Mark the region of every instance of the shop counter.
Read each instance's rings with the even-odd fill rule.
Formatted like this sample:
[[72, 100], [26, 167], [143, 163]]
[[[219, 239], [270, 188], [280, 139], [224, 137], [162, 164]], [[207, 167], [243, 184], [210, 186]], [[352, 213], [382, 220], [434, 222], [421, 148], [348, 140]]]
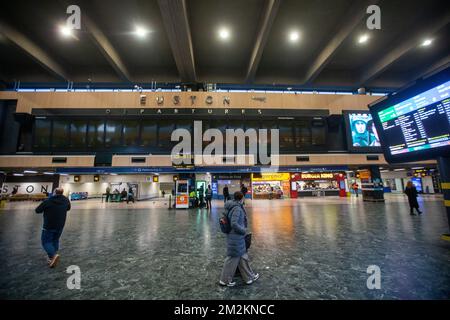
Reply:
[[335, 189], [331, 190], [307, 190], [297, 191], [298, 197], [309, 197], [328, 196], [339, 196], [339, 190]]

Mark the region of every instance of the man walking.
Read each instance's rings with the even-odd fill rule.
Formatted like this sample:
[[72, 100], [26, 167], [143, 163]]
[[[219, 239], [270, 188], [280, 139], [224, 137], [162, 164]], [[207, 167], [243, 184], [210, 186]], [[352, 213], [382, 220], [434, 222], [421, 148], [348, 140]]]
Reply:
[[109, 202], [110, 200], [111, 193], [111, 189], [109, 185], [108, 185], [106, 189], [106, 198], [105, 202]]
[[48, 257], [47, 261], [50, 268], [54, 268], [57, 264], [59, 259], [58, 249], [59, 251], [59, 240], [63, 230], [66, 221], [67, 211], [71, 210], [71, 205], [69, 199], [63, 195], [64, 191], [62, 188], [57, 188], [52, 196], [45, 200], [35, 209], [36, 213], [43, 213], [43, 227], [41, 236], [41, 240], [43, 248], [46, 252]]
[[245, 197], [248, 191], [247, 187], [243, 184], [241, 184], [241, 192], [243, 195], [243, 203], [245, 206]]
[[212, 197], [213, 193], [210, 185], [208, 185], [208, 186], [205, 193], [206, 202], [206, 206], [208, 210], [210, 210], [212, 209], [211, 200], [212, 202]]
[[230, 201], [229, 190], [229, 189], [227, 185], [225, 185], [225, 187], [223, 189], [224, 203], [226, 203], [229, 199]]

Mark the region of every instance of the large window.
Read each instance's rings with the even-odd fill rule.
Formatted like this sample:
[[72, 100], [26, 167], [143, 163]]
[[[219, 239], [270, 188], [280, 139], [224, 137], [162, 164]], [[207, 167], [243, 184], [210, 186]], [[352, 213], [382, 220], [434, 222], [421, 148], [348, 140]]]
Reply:
[[102, 148], [104, 144], [104, 121], [102, 120], [91, 120], [89, 121], [88, 134], [88, 147], [91, 148]]
[[53, 120], [52, 142], [52, 148], [55, 149], [65, 149], [70, 146], [68, 145], [69, 129], [70, 122], [67, 120]]
[[326, 129], [325, 122], [322, 120], [316, 120], [312, 122], [311, 133], [312, 145], [319, 146], [325, 145], [326, 143]]
[[141, 146], [144, 147], [154, 147], [156, 146], [157, 138], [157, 125], [155, 120], [143, 120], [142, 122], [141, 137]]
[[38, 149], [37, 152], [40, 149], [48, 149], [50, 146], [51, 121], [47, 119], [36, 119], [35, 123], [34, 134], [34, 148]]
[[267, 154], [271, 154], [271, 142], [272, 140], [271, 129], [276, 129], [278, 128], [276, 122], [277, 121], [273, 121], [263, 120], [261, 124], [261, 129], [266, 129], [267, 131], [267, 139], [264, 139], [263, 135], [259, 135], [259, 147], [264, 149], [261, 150], [266, 150]]
[[162, 150], [166, 152], [170, 152], [174, 144], [171, 140], [171, 136], [173, 131], [174, 131], [175, 127], [174, 121], [173, 121], [164, 120], [159, 122], [158, 135], [158, 147], [162, 149]]
[[294, 133], [292, 125], [292, 121], [286, 120], [284, 121], [279, 121], [279, 136], [280, 150], [282, 150], [289, 151], [294, 150]]
[[[171, 141], [171, 135], [175, 129], [187, 129], [191, 134], [192, 140], [190, 145], [194, 146], [194, 118], [189, 117], [157, 118], [151, 118], [147, 117], [140, 119], [136, 117], [122, 118], [112, 116], [98, 117], [87, 117], [78, 116], [73, 119], [66, 117], [55, 119], [52, 115], [52, 119], [37, 117], [34, 124], [32, 144], [34, 151], [73, 152], [91, 151], [132, 153], [151, 152], [169, 154], [176, 143]], [[309, 117], [305, 116], [294, 120], [279, 119], [272, 117], [244, 119], [235, 117], [197, 118], [198, 121], [202, 120], [203, 133], [210, 128], [217, 129], [221, 132], [224, 139], [223, 152], [226, 152], [226, 129], [255, 129], [258, 137], [258, 149], [265, 150], [270, 153], [272, 140], [271, 129], [279, 129], [279, 152], [288, 153], [307, 151], [319, 151], [344, 144], [339, 135], [328, 131], [326, 117]], [[250, 146], [248, 139], [245, 139], [245, 149], [247, 154]], [[267, 129], [267, 140], [258, 129]], [[202, 141], [203, 149], [210, 143], [209, 141]]]
[[137, 146], [139, 142], [139, 120], [127, 120], [125, 121], [124, 122], [123, 130], [124, 140], [124, 145], [127, 146]]
[[310, 126], [309, 121], [305, 120], [304, 121], [300, 121], [294, 122], [295, 128], [295, 146], [298, 148], [303, 148], [311, 146], [311, 130]]
[[118, 120], [108, 120], [106, 121], [105, 132], [105, 147], [109, 148], [110, 147], [119, 147], [123, 144], [121, 143], [122, 139], [122, 121]]
[[85, 120], [74, 120], [73, 122], [72, 120], [70, 127], [71, 147], [79, 149], [87, 147], [86, 146], [86, 141], [87, 121]]

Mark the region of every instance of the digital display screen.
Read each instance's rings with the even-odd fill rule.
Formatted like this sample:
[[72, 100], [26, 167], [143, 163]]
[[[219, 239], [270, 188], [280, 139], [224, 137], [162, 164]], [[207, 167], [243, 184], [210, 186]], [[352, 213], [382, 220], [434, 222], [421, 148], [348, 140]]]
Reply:
[[378, 134], [371, 112], [367, 110], [349, 110], [343, 111], [343, 115], [345, 123], [348, 151], [356, 153], [382, 153], [382, 148]]
[[391, 163], [409, 162], [433, 159], [450, 156], [450, 68], [446, 68], [429, 76], [419, 79], [413, 84], [405, 88], [376, 101], [369, 106], [380, 140], [385, 159]]
[[371, 115], [368, 111], [367, 113], [349, 113], [348, 115], [351, 133], [351, 138], [352, 146], [357, 148], [360, 147], [379, 147], [381, 146], [379, 138]]
[[420, 151], [435, 148], [450, 146], [450, 80], [445, 83], [413, 97], [382, 110], [377, 113], [381, 124], [387, 146], [391, 155], [395, 155]]
[[417, 192], [419, 192], [419, 193], [423, 191], [422, 188], [422, 179], [420, 178], [412, 178], [411, 180], [413, 184], [416, 188]]

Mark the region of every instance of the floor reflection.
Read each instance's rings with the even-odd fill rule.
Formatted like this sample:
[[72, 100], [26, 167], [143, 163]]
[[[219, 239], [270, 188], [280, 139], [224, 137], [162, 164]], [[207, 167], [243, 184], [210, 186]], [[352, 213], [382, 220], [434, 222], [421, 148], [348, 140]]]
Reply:
[[[386, 203], [365, 203], [358, 199], [313, 199], [248, 201], [246, 205], [250, 229], [254, 234], [250, 255], [252, 266], [263, 276], [255, 286], [239, 286], [234, 290], [225, 290], [216, 285], [226, 250], [226, 237], [220, 231], [218, 221], [223, 209], [223, 202], [213, 202], [213, 209], [169, 210], [164, 204], [150, 203], [122, 204], [74, 203], [61, 242], [61, 268], [53, 272], [46, 269], [40, 242], [42, 216], [33, 213], [35, 203], [22, 203], [0, 210], [0, 297], [26, 299], [79, 299], [271, 299], [411, 299], [450, 298], [450, 244], [439, 240], [440, 233], [448, 231], [446, 216], [441, 199], [427, 199], [421, 202], [425, 215], [411, 217], [405, 198], [388, 196]], [[84, 273], [83, 290], [78, 292], [66, 291], [64, 273], [66, 266], [77, 264]], [[382, 291], [370, 291], [366, 289], [367, 267], [372, 264], [380, 266], [383, 274]]]

